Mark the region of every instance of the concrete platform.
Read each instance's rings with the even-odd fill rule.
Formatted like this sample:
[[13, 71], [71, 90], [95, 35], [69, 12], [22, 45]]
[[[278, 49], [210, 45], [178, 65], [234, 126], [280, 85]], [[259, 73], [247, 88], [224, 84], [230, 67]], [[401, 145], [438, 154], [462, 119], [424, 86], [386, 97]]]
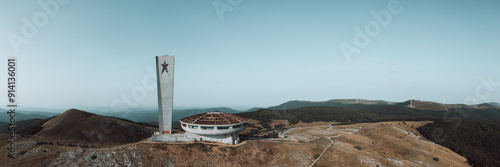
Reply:
[[187, 132], [183, 134], [154, 134], [151, 139], [153, 141], [178, 141], [182, 142], [197, 141], [209, 141], [216, 142], [225, 143], [233, 145], [234, 144], [238, 144], [240, 141], [239, 134], [237, 133], [222, 135], [201, 135], [193, 133]]

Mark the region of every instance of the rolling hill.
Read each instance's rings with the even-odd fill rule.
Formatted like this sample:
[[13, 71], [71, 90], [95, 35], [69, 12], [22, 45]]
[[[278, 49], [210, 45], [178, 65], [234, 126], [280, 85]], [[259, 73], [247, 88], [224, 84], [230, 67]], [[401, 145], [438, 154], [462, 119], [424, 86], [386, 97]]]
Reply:
[[[459, 104], [445, 104], [429, 101], [412, 100], [412, 108], [421, 110], [438, 111], [445, 111], [449, 109], [458, 108], [466, 109], [469, 110], [480, 109], [499, 108], [493, 105], [496, 103], [485, 103], [473, 105]], [[395, 104], [396, 105], [402, 105], [408, 107], [410, 107], [410, 100], [404, 102]]]
[[[51, 116], [55, 115], [57, 114], [53, 114], [51, 115], [46, 113], [40, 114], [35, 113], [37, 112], [23, 111], [16, 111], [15, 117], [16, 115], [16, 121], [19, 121], [33, 119], [37, 118], [40, 119], [45, 119]], [[10, 118], [7, 114], [0, 116], [0, 122], [10, 122]], [[0, 109], [1, 114], [2, 113], [6, 113], [8, 111], [4, 109]]]
[[[419, 132], [428, 139], [434, 142], [444, 146], [466, 157], [469, 163], [475, 166], [500, 166], [500, 145], [496, 142], [500, 141], [500, 121], [470, 120], [465, 119], [463, 120], [459, 120], [459, 125], [457, 120], [438, 120], [434, 122], [418, 128]], [[436, 133], [436, 129], [440, 131], [440, 133]]]
[[[42, 124], [49, 119], [40, 119], [37, 118], [33, 119], [20, 121], [16, 121], [16, 126], [15, 124], [16, 130], [16, 134], [23, 135], [33, 135], [37, 133], [37, 132], [41, 130], [41, 124]], [[6, 123], [1, 126], [0, 127], [0, 133], [5, 133], [3, 134], [9, 133], [8, 128], [9, 125]]]
[[[294, 143], [260, 140], [250, 141], [238, 146], [219, 146], [209, 143], [171, 144], [148, 142], [146, 141], [157, 128], [148, 124], [132, 122], [125, 118], [130, 118], [139, 122], [157, 122], [157, 111], [153, 111], [121, 113], [111, 113], [123, 118], [99, 115], [75, 109], [71, 109], [51, 118], [26, 120], [15, 122], [23, 152], [19, 161], [9, 161], [13, 164], [20, 164], [28, 161], [32, 164], [87, 164], [91, 163], [108, 164], [127, 164], [116, 161], [124, 157], [131, 161], [155, 165], [175, 164], [180, 165], [189, 165], [216, 164], [224, 162], [228, 164], [246, 166], [245, 164], [262, 165], [277, 165], [269, 161], [280, 158], [279, 163], [293, 166], [314, 164], [316, 159], [317, 165], [338, 164], [358, 165], [365, 164], [390, 166], [400, 164], [433, 164], [430, 166], [444, 166], [452, 164], [467, 166], [466, 160], [457, 156], [449, 157], [453, 153], [409, 132], [417, 134], [421, 133], [432, 142], [436, 129], [445, 129], [445, 134], [453, 137], [445, 142], [435, 141], [467, 157], [470, 164], [474, 165], [498, 163], [487, 159], [497, 158], [496, 147], [487, 148], [499, 138], [498, 123], [493, 120], [500, 120], [500, 109], [490, 104], [471, 106], [459, 104], [444, 104], [414, 100], [414, 108], [409, 108], [409, 101], [395, 104], [382, 101], [331, 100], [323, 102], [292, 101], [273, 107], [244, 113], [227, 108], [218, 108], [183, 110], [174, 110], [174, 121], [187, 116], [210, 111], [221, 111], [242, 116], [252, 120], [246, 133], [242, 132], [242, 137], [251, 137], [256, 136], [269, 137], [281, 130], [288, 129], [299, 142]], [[155, 159], [156, 155], [168, 156], [173, 159]], [[187, 162], [179, 162], [186, 157], [197, 159]], [[209, 154], [215, 158], [196, 158]], [[460, 127], [453, 124], [462, 120]], [[6, 133], [6, 124], [0, 132]], [[251, 156], [251, 162], [242, 157]], [[0, 138], [5, 139], [7, 134], [1, 134]], [[418, 131], [414, 125], [422, 126]], [[434, 148], [439, 148], [440, 153], [435, 152]], [[327, 158], [319, 158], [322, 153]], [[236, 158], [237, 162], [227, 161]], [[477, 151], [485, 153], [477, 155]], [[293, 161], [286, 157], [294, 157]], [[335, 126], [337, 130], [331, 131]], [[353, 132], [343, 133], [347, 130]], [[427, 152], [431, 147], [433, 151]], [[399, 143], [398, 147], [393, 145]], [[493, 137], [494, 141], [489, 141]]]
[[[0, 128], [3, 128], [2, 129], [6, 129], [6, 127], [4, 128], [4, 126], [5, 126], [9, 123], [4, 122], [0, 122]], [[1, 133], [1, 129], [0, 130], [0, 134]]]
[[[428, 122], [381, 122], [346, 125], [330, 126], [326, 123], [310, 126], [297, 127], [289, 132], [289, 139], [265, 140], [258, 140], [250, 139], [236, 145], [230, 145], [207, 142], [153, 142], [149, 140], [103, 148], [71, 147], [48, 143], [22, 137], [18, 138], [19, 152], [15, 159], [4, 156], [0, 156], [0, 166], [232, 166], [342, 166], [452, 166], [456, 167], [469, 166], [465, 158], [442, 146], [423, 139], [415, 129]], [[0, 140], [6, 140], [7, 135], [0, 135]], [[1, 154], [7, 153], [8, 149], [0, 149]]]
[[439, 109], [442, 105], [437, 103], [417, 102], [417, 106], [410, 108], [408, 107], [409, 101], [392, 105], [366, 107], [362, 108], [349, 108], [329, 106], [311, 106], [292, 109], [281, 110], [265, 109], [260, 109], [256, 111], [240, 113], [235, 114], [240, 116], [256, 120], [263, 124], [267, 124], [277, 120], [287, 120], [290, 124], [295, 124], [299, 122], [328, 121], [336, 121], [346, 123], [377, 122], [384, 121], [432, 121], [438, 119], [457, 118], [477, 120], [500, 120], [500, 109], [485, 106], [476, 108], [465, 106], [465, 108], [448, 108], [447, 110]]
[[376, 106], [384, 106], [392, 104], [392, 103], [380, 100], [374, 100], [354, 99], [333, 99], [335, 100], [323, 101], [316, 102], [312, 101], [303, 101], [295, 100], [286, 102], [277, 106], [270, 107], [267, 109], [276, 110], [282, 110], [295, 109], [304, 107], [315, 106], [329, 106], [334, 107], [355, 108], [357, 109], [362, 108], [368, 108]]
[[51, 118], [45, 119], [35, 119], [16, 122], [16, 133], [24, 136], [28, 136], [32, 135], [40, 139], [48, 142], [59, 143], [62, 145], [87, 146], [96, 146], [113, 145], [137, 142], [151, 136], [157, 129], [157, 128], [123, 119], [99, 115], [75, 109], [70, 109], [63, 113]]
[[[427, 139], [441, 144], [468, 158], [468, 162], [473, 165], [484, 166], [498, 166], [500, 161], [494, 160], [498, 158], [498, 148], [496, 142], [500, 135], [500, 109], [488, 104], [483, 104], [474, 106], [462, 105], [444, 105], [437, 103], [416, 101], [414, 108], [409, 108], [409, 101], [392, 105], [356, 109], [327, 106], [313, 106], [294, 109], [280, 110], [261, 109], [256, 111], [236, 114], [256, 121], [248, 126], [254, 129], [247, 134], [252, 135], [263, 133], [280, 131], [283, 125], [277, 126], [278, 122], [292, 124], [283, 126], [289, 127], [301, 123], [312, 123], [316, 121], [337, 121], [343, 124], [351, 124], [367, 122], [400, 121], [434, 121], [435, 123], [424, 126], [418, 129]], [[435, 135], [444, 135], [448, 137], [443, 141], [435, 141]], [[444, 129], [444, 133], [440, 132]]]

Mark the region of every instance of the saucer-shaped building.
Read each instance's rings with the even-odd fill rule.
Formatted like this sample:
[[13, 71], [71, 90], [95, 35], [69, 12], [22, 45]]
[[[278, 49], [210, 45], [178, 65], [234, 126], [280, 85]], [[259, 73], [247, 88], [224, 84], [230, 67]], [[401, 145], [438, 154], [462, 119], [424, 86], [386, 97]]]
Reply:
[[190, 116], [180, 120], [181, 126], [186, 132], [196, 134], [200, 136], [199, 140], [220, 142], [232, 144], [236, 144], [240, 142], [238, 132], [242, 131], [247, 128], [248, 124], [248, 119], [235, 115], [215, 111], [217, 112], [209, 112]]

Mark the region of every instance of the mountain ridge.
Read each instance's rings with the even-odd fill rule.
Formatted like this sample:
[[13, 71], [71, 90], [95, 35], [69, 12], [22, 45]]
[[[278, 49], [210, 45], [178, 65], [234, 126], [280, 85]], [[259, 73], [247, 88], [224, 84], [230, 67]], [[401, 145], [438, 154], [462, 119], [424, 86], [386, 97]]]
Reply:
[[[150, 137], [152, 133], [159, 130], [155, 127], [151, 127], [125, 119], [99, 115], [76, 109], [70, 109], [56, 116], [42, 120], [32, 120], [22, 121], [18, 123], [31, 123], [35, 125], [19, 129], [21, 133], [25, 128], [34, 134], [20, 135], [24, 137], [29, 137], [36, 141], [37, 146], [49, 143], [48, 148], [54, 149], [53, 143], [60, 146], [75, 148], [112, 148], [118, 145], [133, 145]], [[241, 132], [242, 137], [252, 137], [253, 133], [260, 133], [275, 134], [284, 127], [291, 128], [288, 124], [297, 125], [311, 124], [322, 122], [332, 127], [331, 122], [340, 127], [341, 123], [350, 126], [360, 123], [367, 123], [391, 121], [402, 121], [394, 125], [414, 129], [413, 125], [406, 125], [410, 121], [434, 121], [442, 118], [445, 110], [421, 110], [417, 108], [410, 108], [408, 102], [386, 105], [378, 105], [374, 103], [368, 107], [349, 108], [330, 106], [309, 106], [293, 109], [278, 110], [270, 109], [261, 109], [251, 112], [245, 112], [236, 114], [250, 119], [249, 128], [246, 132]], [[487, 108], [473, 107], [462, 111], [470, 115], [467, 119], [500, 119], [500, 110], [495, 108]], [[228, 148], [206, 148], [207, 144], [195, 143], [195, 145], [188, 144], [178, 146], [185, 149], [200, 148], [203, 153], [212, 151], [223, 150]], [[323, 130], [327, 129], [324, 125], [311, 128], [310, 133], [317, 134], [319, 129], [323, 133], [331, 133]], [[385, 129], [390, 129], [392, 122], [370, 124]], [[215, 110], [224, 110], [225, 108], [196, 109], [192, 112], [201, 112]], [[325, 136], [321, 140], [325, 141], [325, 146], [332, 142], [332, 136]], [[431, 103], [414, 101], [416, 105], [420, 104], [435, 107], [437, 103]], [[92, 160], [102, 155], [96, 155], [89, 151], [87, 159]], [[395, 132], [402, 133], [395, 136], [386, 136], [389, 140], [406, 133], [391, 129]], [[372, 145], [368, 139], [362, 149], [368, 148]], [[345, 142], [346, 138], [338, 138], [336, 142]], [[256, 144], [252, 149], [262, 150]], [[462, 109], [460, 108], [450, 108], [450, 111]], [[317, 140], [308, 141], [314, 145]], [[271, 149], [269, 155], [276, 154]], [[370, 133], [366, 129], [362, 134]], [[352, 145], [358, 142], [354, 139]], [[152, 150], [146, 147], [142, 150]], [[384, 130], [379, 134], [386, 134]], [[399, 138], [405, 140], [409, 137]], [[352, 127], [348, 129], [360, 129]], [[151, 146], [157, 149], [159, 146]], [[292, 133], [302, 133], [296, 131]]]
[[157, 129], [157, 127], [151, 127], [146, 125], [133, 122], [125, 119], [99, 115], [76, 109], [70, 109], [56, 116], [45, 119], [35, 119], [22, 121], [18, 122], [17, 132], [21, 135], [35, 136], [47, 139], [56, 139], [58, 143], [66, 145], [91, 146], [99, 146], [123, 144], [137, 142], [151, 136]]

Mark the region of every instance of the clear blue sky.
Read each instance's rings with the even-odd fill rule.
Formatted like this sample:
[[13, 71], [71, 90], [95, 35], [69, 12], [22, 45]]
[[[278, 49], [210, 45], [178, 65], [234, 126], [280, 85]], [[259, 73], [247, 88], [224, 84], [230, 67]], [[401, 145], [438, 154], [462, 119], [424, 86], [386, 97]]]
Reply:
[[[492, 76], [492, 82], [500, 82], [500, 1], [446, 0], [441, 1], [423, 0], [414, 1], [400, 0], [400, 14], [392, 13], [389, 25], [381, 27], [379, 33], [370, 38], [370, 43], [357, 54], [353, 54], [348, 62], [340, 47], [342, 41], [354, 46], [355, 26], [365, 31], [365, 25], [376, 20], [370, 12], [388, 10], [389, 0], [365, 1], [335, 0], [312, 1], [300, 0], [275, 1], [255, 0], [244, 0], [239, 4], [230, 4], [224, 0], [219, 1], [233, 9], [222, 14], [223, 20], [217, 13], [212, 0], [140, 1], [123, 1], [73, 0], [64, 5], [60, 4], [54, 16], [44, 15], [48, 18], [44, 24], [43, 9], [37, 0], [0, 0], [0, 54], [2, 58], [0, 77], [6, 78], [6, 60], [8, 56], [17, 56], [19, 63], [18, 103], [23, 106], [53, 108], [66, 108], [86, 106], [110, 106], [116, 101], [142, 87], [144, 77], [149, 75], [147, 68], [155, 69], [155, 56], [172, 55], [176, 57], [174, 107], [213, 107], [218, 106], [241, 107], [259, 106], [266, 107], [290, 100], [305, 100], [318, 101], [341, 98], [381, 99], [391, 101], [403, 101], [413, 98], [441, 102], [446, 96], [446, 103], [464, 103], [466, 97], [475, 97], [480, 102], [500, 101], [500, 86], [493, 86], [493, 91], [484, 87], [478, 78]], [[25, 43], [19, 45], [17, 53], [12, 46], [8, 34], [13, 33], [23, 37], [24, 18], [33, 23], [33, 15], [38, 17], [38, 32]], [[157, 106], [156, 86], [146, 90], [145, 98], [131, 102], [141, 107]], [[6, 81], [1, 81], [0, 85], [5, 93]], [[479, 86], [482, 98], [474, 93]], [[5, 95], [0, 97], [1, 102], [8, 101]]]

